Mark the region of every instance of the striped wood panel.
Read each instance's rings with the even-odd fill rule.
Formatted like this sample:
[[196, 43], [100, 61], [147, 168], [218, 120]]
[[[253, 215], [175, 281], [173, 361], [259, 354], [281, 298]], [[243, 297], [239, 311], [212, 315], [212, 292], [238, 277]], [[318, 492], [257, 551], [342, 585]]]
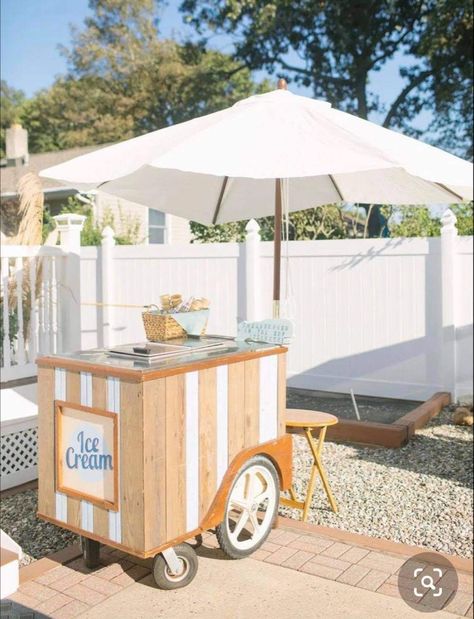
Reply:
[[199, 393], [199, 495], [199, 521], [204, 518], [217, 489], [217, 421], [216, 416], [217, 410], [217, 375], [216, 368], [210, 368], [199, 372], [199, 381], [198, 385]]
[[285, 431], [283, 419], [286, 400], [285, 354], [281, 354], [258, 359], [191, 372], [144, 383], [144, 442], [145, 550], [149, 550], [199, 527], [211, 504], [227, 467], [236, 455], [244, 449], [282, 436]]
[[[167, 539], [172, 539], [186, 532], [185, 477], [186, 473], [185, 466], [185, 374], [165, 378], [166, 391], [165, 396], [165, 440], [166, 494], [166, 514], [156, 514], [157, 518], [166, 518]], [[146, 441], [152, 440], [148, 435]]]
[[143, 384], [144, 393], [143, 416], [144, 448], [144, 490], [145, 544], [146, 548], [154, 548], [167, 539], [166, 534], [166, 463], [165, 459], [166, 451], [165, 435], [166, 421], [166, 379], [159, 379]]
[[135, 383], [120, 381], [120, 473], [119, 481], [121, 497], [121, 540], [122, 544], [133, 549], [143, 550], [145, 546], [144, 531], [144, 498], [143, 494], [144, 482], [144, 442], [142, 406], [143, 402], [143, 383]]

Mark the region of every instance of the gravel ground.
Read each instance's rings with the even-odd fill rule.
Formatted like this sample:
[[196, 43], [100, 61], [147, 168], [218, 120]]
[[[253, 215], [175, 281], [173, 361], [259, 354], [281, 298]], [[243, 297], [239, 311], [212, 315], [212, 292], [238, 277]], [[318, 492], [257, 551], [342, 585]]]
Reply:
[[24, 557], [20, 564], [25, 565], [68, 546], [78, 541], [78, 537], [71, 532], [40, 520], [36, 517], [37, 505], [37, 490], [32, 489], [0, 499], [0, 518], [1, 528], [17, 542], [24, 551]]
[[[291, 388], [287, 388], [287, 404], [289, 408], [299, 408], [309, 410], [319, 410], [334, 414], [340, 418], [352, 420], [357, 420], [350, 394], [346, 394]], [[361, 420], [391, 424], [404, 415], [418, 407], [422, 402], [356, 395], [356, 401]]]
[[[323, 453], [323, 460], [340, 512], [335, 515], [330, 509], [326, 497], [318, 479], [308, 521], [315, 523], [428, 548], [465, 557], [473, 557], [472, 533], [473, 529], [473, 478], [472, 459], [473, 455], [472, 428], [456, 426], [451, 422], [452, 411], [448, 407], [412, 439], [408, 445], [400, 449], [377, 448], [326, 442]], [[308, 480], [311, 457], [304, 437], [294, 436], [294, 472], [297, 494], [302, 496]], [[280, 514], [300, 519], [300, 511], [281, 506]]]
[[[441, 551], [466, 557], [472, 557], [473, 503], [472, 485], [473, 481], [472, 460], [473, 453], [472, 428], [455, 426], [451, 421], [452, 411], [446, 409], [412, 439], [408, 445], [400, 449], [376, 448], [326, 442], [323, 454], [323, 459], [340, 512], [335, 515], [329, 508], [326, 497], [318, 480], [309, 517], [310, 522]], [[24, 565], [78, 541], [76, 535], [36, 518], [37, 490], [26, 491], [0, 500], [0, 527], [18, 542], [25, 552]], [[302, 496], [308, 480], [311, 459], [305, 438], [294, 436], [294, 469], [297, 493]], [[300, 511], [282, 507], [279, 512], [296, 519], [300, 518]]]

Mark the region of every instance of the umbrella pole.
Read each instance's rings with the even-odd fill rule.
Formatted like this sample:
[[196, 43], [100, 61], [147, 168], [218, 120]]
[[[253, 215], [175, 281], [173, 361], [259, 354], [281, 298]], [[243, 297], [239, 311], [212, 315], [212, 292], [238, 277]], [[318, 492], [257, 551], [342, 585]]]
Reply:
[[275, 204], [274, 227], [274, 271], [273, 284], [273, 318], [280, 318], [280, 294], [281, 272], [281, 245], [282, 223], [282, 196], [281, 179], [276, 179], [275, 184]]

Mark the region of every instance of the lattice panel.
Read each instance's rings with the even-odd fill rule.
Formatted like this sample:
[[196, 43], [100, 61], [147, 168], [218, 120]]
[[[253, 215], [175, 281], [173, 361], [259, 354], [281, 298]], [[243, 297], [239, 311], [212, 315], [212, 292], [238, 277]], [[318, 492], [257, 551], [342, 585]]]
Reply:
[[3, 477], [13, 473], [25, 470], [37, 465], [38, 451], [38, 435], [37, 428], [31, 428], [3, 435], [0, 440], [1, 468], [1, 476]]

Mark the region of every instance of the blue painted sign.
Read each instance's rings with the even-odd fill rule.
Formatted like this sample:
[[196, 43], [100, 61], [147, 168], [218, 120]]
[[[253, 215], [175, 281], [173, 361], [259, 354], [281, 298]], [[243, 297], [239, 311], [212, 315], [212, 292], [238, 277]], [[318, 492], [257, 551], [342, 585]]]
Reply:
[[268, 319], [263, 321], [251, 322], [246, 321], [239, 323], [236, 341], [250, 341], [284, 345], [289, 344], [293, 336], [293, 322], [287, 319]]
[[100, 453], [103, 449], [103, 442], [100, 437], [86, 438], [82, 429], [76, 436], [77, 447], [71, 446], [67, 448], [65, 454], [66, 466], [70, 469], [107, 470], [113, 470], [112, 455], [108, 454]]

